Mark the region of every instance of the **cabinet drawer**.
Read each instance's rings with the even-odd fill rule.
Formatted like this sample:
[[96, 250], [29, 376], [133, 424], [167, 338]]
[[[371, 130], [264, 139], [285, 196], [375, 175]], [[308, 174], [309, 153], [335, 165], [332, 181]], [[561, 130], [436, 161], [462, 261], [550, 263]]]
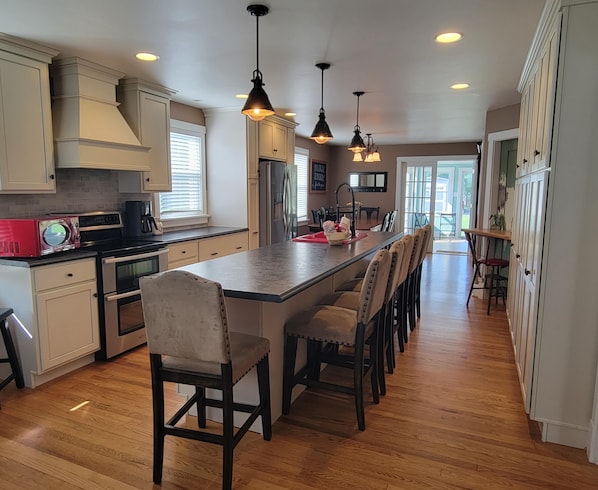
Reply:
[[39, 268], [34, 270], [35, 284], [36, 290], [40, 291], [53, 288], [66, 286], [84, 281], [90, 280], [95, 281], [96, 276], [94, 259], [88, 259], [90, 260], [73, 261]]
[[195, 240], [183, 242], [169, 245], [168, 260], [170, 269], [172, 264], [180, 262], [184, 262], [187, 264], [198, 262], [198, 241]]
[[236, 233], [231, 235], [209, 238], [201, 240], [199, 244], [199, 259], [202, 261], [224, 256], [248, 250], [248, 236], [247, 231], [243, 233]]

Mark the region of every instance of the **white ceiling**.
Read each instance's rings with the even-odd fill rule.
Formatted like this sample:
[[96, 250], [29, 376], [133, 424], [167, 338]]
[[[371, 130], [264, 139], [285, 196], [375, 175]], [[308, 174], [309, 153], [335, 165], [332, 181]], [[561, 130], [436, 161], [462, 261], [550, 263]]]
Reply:
[[[268, 95], [277, 112], [296, 111], [297, 135], [309, 136], [316, 122], [320, 104], [321, 72], [314, 65], [323, 60], [333, 65], [324, 75], [324, 105], [328, 122], [335, 137], [329, 144], [348, 145], [356, 120], [356, 97], [351, 93], [361, 89], [359, 122], [363, 133], [372, 133], [377, 144], [473, 141], [483, 139], [486, 111], [519, 103], [518, 82], [545, 0], [268, 0], [263, 2], [247, 0], [0, 0], [0, 31], [52, 46], [62, 51], [59, 57], [79, 56], [128, 74], [157, 82], [177, 91], [174, 100], [203, 108], [242, 107], [234, 95], [251, 90], [251, 76], [256, 64], [256, 19], [245, 10], [250, 3], [264, 3], [270, 7], [270, 14], [259, 19], [260, 65]], [[434, 43], [434, 35], [447, 30], [463, 32], [464, 38], [453, 46]], [[133, 55], [139, 51], [157, 52], [161, 60], [150, 64], [137, 61]], [[450, 90], [451, 83], [470, 82], [470, 89], [458, 92]]]

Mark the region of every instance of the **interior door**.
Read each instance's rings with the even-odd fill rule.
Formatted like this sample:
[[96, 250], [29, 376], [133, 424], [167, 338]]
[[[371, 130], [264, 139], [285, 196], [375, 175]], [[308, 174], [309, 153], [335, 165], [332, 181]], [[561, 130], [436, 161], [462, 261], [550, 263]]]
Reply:
[[434, 220], [434, 207], [432, 204], [432, 196], [435, 196], [436, 190], [436, 177], [437, 167], [435, 162], [415, 163], [402, 162], [402, 189], [403, 201], [401, 207], [401, 221], [403, 224], [403, 231], [407, 234], [412, 234], [416, 228], [421, 227]]

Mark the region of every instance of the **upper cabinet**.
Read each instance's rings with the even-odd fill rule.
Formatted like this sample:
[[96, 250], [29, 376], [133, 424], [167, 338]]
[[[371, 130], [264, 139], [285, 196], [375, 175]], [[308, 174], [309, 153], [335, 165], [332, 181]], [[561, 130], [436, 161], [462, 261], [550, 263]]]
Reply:
[[0, 33], [0, 193], [56, 193], [49, 79], [49, 63], [59, 52], [51, 48]]
[[119, 191], [124, 192], [166, 192], [172, 190], [170, 163], [170, 98], [176, 92], [162, 86], [135, 78], [125, 78], [120, 81], [117, 92], [117, 99], [121, 104], [119, 108], [127, 121], [142, 144], [151, 148], [149, 152], [149, 165], [151, 170], [140, 173], [136, 172], [120, 172], [119, 177]]
[[294, 152], [291, 148], [290, 139], [292, 139], [294, 147], [294, 124], [287, 120], [276, 116], [271, 116], [259, 122], [258, 129], [258, 150], [259, 158], [268, 159], [292, 163]]
[[526, 81], [523, 86], [520, 115], [520, 130], [519, 155], [517, 165], [517, 174], [522, 175], [546, 167], [548, 163], [548, 153], [550, 146], [550, 142], [554, 109], [556, 71], [558, 51], [559, 35], [560, 31], [555, 24], [550, 30], [545, 43], [539, 53], [537, 60], [532, 66]]

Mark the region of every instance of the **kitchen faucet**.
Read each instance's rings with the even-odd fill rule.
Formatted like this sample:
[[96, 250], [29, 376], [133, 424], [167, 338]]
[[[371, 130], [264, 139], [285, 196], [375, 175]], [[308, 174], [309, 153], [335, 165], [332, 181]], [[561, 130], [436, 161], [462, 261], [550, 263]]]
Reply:
[[347, 183], [341, 183], [337, 188], [335, 192], [336, 202], [336, 209], [337, 221], [340, 221], [340, 217], [338, 195], [340, 189], [344, 186], [348, 188], [351, 193], [352, 197], [352, 213], [350, 229], [351, 231], [351, 236], [354, 237], [356, 236], [355, 229], [355, 203], [354, 192], [351, 186]]

